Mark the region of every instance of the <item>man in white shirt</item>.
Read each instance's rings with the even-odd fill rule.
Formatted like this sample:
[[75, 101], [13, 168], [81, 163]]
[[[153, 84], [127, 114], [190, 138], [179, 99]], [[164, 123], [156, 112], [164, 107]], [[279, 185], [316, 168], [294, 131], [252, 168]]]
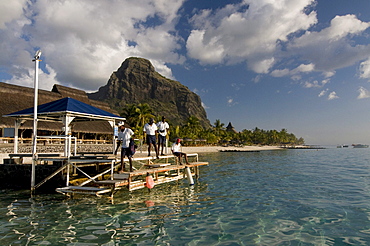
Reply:
[[179, 137], [173, 145], [172, 144], [171, 150], [174, 155], [178, 157], [178, 161], [180, 165], [182, 165], [181, 161], [181, 157], [184, 157], [187, 165], [188, 163], [189, 165], [187, 154], [183, 152], [182, 153], [181, 144], [181, 140]]
[[144, 140], [148, 145], [148, 156], [150, 156], [151, 146], [153, 145], [155, 150], [157, 159], [159, 158], [157, 145], [156, 144], [156, 135], [157, 129], [158, 129], [156, 124], [154, 124], [154, 120], [155, 119], [151, 118], [148, 124], [147, 122], [144, 126], [143, 132], [144, 130]]
[[118, 135], [118, 139], [121, 143], [121, 169], [120, 173], [124, 172], [125, 170], [125, 168], [124, 157], [127, 156], [129, 160], [130, 170], [130, 172], [133, 172], [132, 161], [132, 152], [130, 146], [130, 140], [134, 133], [131, 129], [125, 127], [124, 123], [120, 123], [119, 126], [120, 131], [119, 131]]
[[162, 116], [162, 121], [161, 121], [157, 123], [158, 133], [158, 151], [160, 152], [162, 146], [161, 156], [162, 155], [163, 157], [164, 153], [164, 148], [166, 141], [166, 137], [169, 127], [168, 122], [167, 124], [165, 116]]

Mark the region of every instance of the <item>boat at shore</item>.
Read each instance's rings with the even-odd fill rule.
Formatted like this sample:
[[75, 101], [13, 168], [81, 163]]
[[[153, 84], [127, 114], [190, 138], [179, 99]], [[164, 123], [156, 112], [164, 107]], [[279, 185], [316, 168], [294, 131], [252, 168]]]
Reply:
[[350, 146], [346, 145], [338, 145], [337, 148], [348, 148]]
[[360, 144], [352, 144], [353, 148], [368, 148], [369, 146], [370, 145]]

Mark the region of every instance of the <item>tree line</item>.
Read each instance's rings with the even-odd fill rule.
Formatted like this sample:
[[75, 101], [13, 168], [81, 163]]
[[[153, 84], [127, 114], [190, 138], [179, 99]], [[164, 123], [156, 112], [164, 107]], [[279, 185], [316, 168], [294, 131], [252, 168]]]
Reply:
[[[173, 126], [170, 121], [169, 141], [173, 141], [177, 138], [181, 138], [185, 140], [182, 144], [223, 144], [246, 145], [273, 145], [277, 146], [282, 145], [299, 145], [304, 144], [304, 138], [297, 138], [293, 133], [289, 133], [286, 129], [276, 130], [264, 130], [257, 127], [251, 130], [244, 129], [240, 132], [228, 131], [223, 123], [218, 119], [208, 128], [202, 127], [198, 118], [194, 116], [190, 116], [187, 121], [179, 125]], [[145, 103], [139, 104], [128, 104], [123, 110], [120, 115], [126, 118], [126, 122], [132, 129], [138, 138], [143, 138], [143, 128], [150, 118], [154, 118], [157, 122], [161, 120], [161, 115], [155, 116], [149, 104]]]

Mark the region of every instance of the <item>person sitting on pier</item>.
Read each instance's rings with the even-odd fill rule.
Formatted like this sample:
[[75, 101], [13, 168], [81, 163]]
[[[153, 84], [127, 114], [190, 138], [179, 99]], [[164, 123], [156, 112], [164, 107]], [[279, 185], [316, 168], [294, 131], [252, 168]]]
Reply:
[[124, 123], [120, 123], [119, 125], [120, 131], [118, 134], [118, 139], [119, 141], [120, 139], [122, 148], [121, 149], [121, 169], [120, 173], [124, 172], [125, 170], [125, 168], [124, 157], [127, 156], [129, 160], [130, 170], [130, 172], [133, 172], [132, 159], [132, 152], [130, 146], [130, 140], [134, 133], [131, 129], [125, 127]]
[[189, 165], [187, 154], [181, 151], [181, 140], [179, 137], [173, 145], [172, 144], [171, 150], [174, 155], [178, 157], [178, 161], [180, 165], [182, 165], [181, 161], [181, 157], [184, 157], [187, 165], [188, 163]]
[[[156, 137], [157, 129], [158, 129], [156, 124], [154, 124], [154, 120], [155, 119], [151, 118], [148, 124], [147, 122], [144, 126], [143, 132], [144, 130], [144, 141], [146, 140], [147, 145], [148, 143], [148, 156], [150, 156], [151, 146], [153, 145], [154, 147], [157, 159], [159, 158], [158, 150], [156, 141]], [[145, 136], [146, 134], [146, 138], [145, 140]]]

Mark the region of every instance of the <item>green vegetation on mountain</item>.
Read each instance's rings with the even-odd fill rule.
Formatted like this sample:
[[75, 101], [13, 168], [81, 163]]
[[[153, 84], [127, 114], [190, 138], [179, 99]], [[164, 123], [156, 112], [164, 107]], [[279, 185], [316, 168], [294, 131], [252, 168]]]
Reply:
[[186, 121], [190, 116], [194, 116], [198, 118], [203, 127], [210, 127], [210, 123], [207, 117], [205, 110], [202, 105], [200, 97], [179, 82], [174, 80], [168, 79], [156, 72], [149, 60], [132, 57], [125, 60], [117, 71], [113, 72], [107, 84], [101, 87], [97, 92], [88, 94], [90, 99], [103, 101], [108, 103], [112, 109], [122, 112], [126, 105], [135, 104], [135, 105], [146, 104], [150, 106], [153, 115], [158, 116], [164, 115], [175, 124], [179, 124]]
[[88, 94], [88, 98], [96, 100], [107, 102], [111, 108], [117, 110], [121, 115], [127, 119], [127, 123], [135, 132], [137, 137], [141, 137], [144, 124], [148, 122], [150, 118], [155, 118], [156, 122], [160, 121], [162, 116], [166, 117], [171, 127], [170, 132], [170, 140], [172, 141], [178, 137], [185, 139], [184, 144], [204, 143], [205, 144], [221, 144], [268, 145], [295, 144], [304, 144], [303, 138], [297, 139], [294, 134], [288, 133], [284, 128], [280, 131], [274, 130], [264, 130], [257, 128], [250, 130], [245, 130], [238, 132], [232, 129], [225, 128], [223, 123], [219, 120], [212, 126], [206, 115], [199, 96], [177, 81], [168, 79], [156, 72], [149, 60], [132, 57], [125, 60], [117, 71], [113, 72], [106, 85], [101, 87], [97, 92]]

